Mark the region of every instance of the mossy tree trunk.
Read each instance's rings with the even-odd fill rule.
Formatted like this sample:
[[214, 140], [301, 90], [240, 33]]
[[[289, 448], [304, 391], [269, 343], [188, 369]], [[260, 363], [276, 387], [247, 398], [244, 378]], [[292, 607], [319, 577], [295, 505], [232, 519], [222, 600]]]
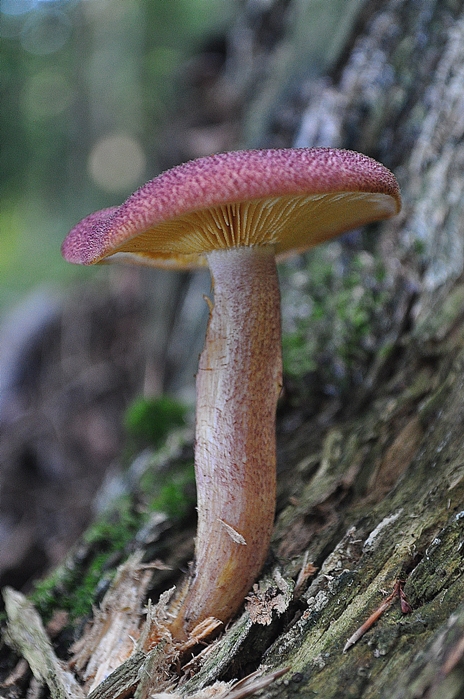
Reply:
[[[397, 317], [388, 325], [372, 369], [365, 378], [359, 402], [354, 399], [349, 415], [324, 426], [316, 418], [280, 441], [282, 509], [277, 520], [273, 550], [285, 572], [289, 560], [305, 555], [320, 568], [301, 598], [301, 608], [278, 635], [262, 661], [267, 668], [289, 665], [290, 673], [267, 691], [273, 696], [376, 697], [458, 697], [464, 693], [464, 570], [462, 549], [464, 533], [464, 358], [463, 251], [464, 247], [463, 146], [464, 124], [464, 3], [391, 1], [384, 3], [365, 2], [331, 76], [308, 81], [309, 102], [296, 126], [297, 145], [331, 145], [353, 148], [374, 155], [396, 172], [402, 188], [404, 207], [400, 218], [382, 227], [378, 252], [391, 276], [390, 297], [396, 304]], [[391, 592], [399, 579], [413, 612], [403, 614], [399, 598], [355, 645], [343, 652], [350, 637]], [[278, 108], [273, 131], [279, 127]]]
[[[287, 666], [288, 671], [265, 689], [269, 697], [313, 696], [366, 698], [464, 697], [464, 280], [464, 1], [396, 0], [345, 3], [351, 14], [329, 63], [315, 72], [301, 64], [302, 20], [311, 20], [297, 1], [271, 3], [259, 22], [246, 3], [235, 38], [238, 43], [245, 24], [253, 36], [251, 72], [243, 82], [242, 131], [245, 145], [322, 145], [353, 148], [378, 158], [396, 173], [402, 188], [404, 207], [401, 216], [379, 227], [375, 255], [385, 269], [382, 303], [374, 312], [385, 315], [376, 325], [375, 356], [348, 400], [324, 398], [322, 412], [306, 408], [300, 395], [291, 411], [284, 404], [278, 430], [278, 510], [271, 551], [261, 583], [247, 604], [247, 610], [198, 666], [200, 670], [177, 690], [187, 696], [218, 679], [228, 680], [259, 668], [266, 674]], [[185, 559], [191, 552], [187, 536], [165, 526], [163, 549], [155, 550], [155, 559], [174, 546]], [[354, 633], [387, 598], [386, 610], [357, 642], [349, 643]], [[278, 17], [281, 28], [266, 45], [264, 28]], [[240, 65], [233, 79], [240, 84]]]

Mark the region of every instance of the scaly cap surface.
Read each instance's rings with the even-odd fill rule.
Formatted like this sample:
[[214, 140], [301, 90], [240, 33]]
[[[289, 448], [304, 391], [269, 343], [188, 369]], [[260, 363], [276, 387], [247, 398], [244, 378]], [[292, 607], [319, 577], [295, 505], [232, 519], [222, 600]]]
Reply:
[[191, 161], [166, 171], [137, 190], [122, 205], [91, 214], [73, 228], [63, 243], [62, 252], [67, 261], [82, 264], [91, 264], [128, 258], [133, 262], [163, 267], [188, 268], [206, 265], [206, 253], [213, 250], [248, 245], [273, 245], [278, 257], [302, 251], [352, 228], [397, 214], [401, 206], [399, 187], [393, 174], [377, 161], [354, 151], [323, 148], [235, 151], [218, 154]]

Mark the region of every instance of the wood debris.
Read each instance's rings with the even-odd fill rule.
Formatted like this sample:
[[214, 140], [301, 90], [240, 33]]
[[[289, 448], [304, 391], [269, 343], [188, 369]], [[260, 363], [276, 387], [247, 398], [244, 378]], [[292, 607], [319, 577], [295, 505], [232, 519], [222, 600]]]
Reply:
[[292, 585], [283, 578], [279, 571], [275, 570], [273, 575], [273, 579], [263, 587], [259, 584], [254, 584], [252, 592], [246, 598], [246, 609], [250, 616], [251, 621], [256, 624], [269, 625], [272, 621], [274, 611], [280, 616], [286, 611], [292, 598], [293, 589]]
[[135, 649], [136, 642], [140, 635], [140, 628], [143, 611], [143, 603], [152, 573], [151, 568], [141, 565], [142, 554], [138, 552], [132, 556], [118, 569], [115, 579], [104, 597], [99, 609], [95, 610], [93, 622], [79, 640], [71, 649], [73, 655], [70, 661], [70, 667], [79, 673], [85, 682], [86, 689], [89, 693], [126, 660], [131, 656]]
[[[22, 655], [32, 669], [33, 677], [28, 697], [40, 696], [45, 684], [48, 688], [53, 699], [180, 699], [187, 696], [191, 699], [243, 699], [268, 685], [283, 674], [287, 669], [276, 671], [264, 676], [255, 673], [237, 682], [214, 681], [206, 686], [202, 683], [188, 695], [181, 688], [176, 670], [183, 655], [208, 639], [222, 623], [212, 618], [197, 626], [184, 644], [173, 643], [167, 624], [169, 617], [168, 610], [173, 590], [163, 593], [155, 606], [149, 602], [145, 622], [141, 621], [143, 599], [148, 585], [150, 569], [140, 563], [141, 555], [136, 553], [118, 570], [116, 578], [105, 596], [92, 624], [73, 648], [74, 654], [67, 666], [58, 660], [39, 616], [32, 605], [22, 594], [7, 588], [4, 593], [8, 622], [7, 642]], [[280, 615], [287, 608], [292, 596], [292, 587], [277, 570], [272, 580], [263, 591], [256, 585], [249, 604], [255, 623], [269, 624], [274, 610]], [[195, 658], [184, 667], [195, 671]], [[84, 686], [79, 683], [72, 671], [82, 678]], [[16, 668], [21, 673], [25, 672], [23, 663]], [[216, 644], [203, 649], [215, 648]]]
[[346, 643], [343, 649], [344, 654], [351, 647], [356, 644], [359, 639], [371, 628], [387, 609], [391, 606], [395, 599], [399, 598], [402, 613], [407, 614], [412, 612], [412, 609], [407, 599], [403, 590], [404, 581], [397, 580], [395, 584], [394, 589], [368, 618], [351, 636]]
[[6, 641], [27, 660], [35, 678], [39, 683], [48, 685], [52, 699], [83, 699], [85, 694], [72, 674], [66, 670], [57, 658], [47, 635], [41, 619], [31, 603], [21, 593], [9, 588], [4, 588], [3, 593], [8, 620]]
[[317, 572], [318, 568], [314, 566], [312, 562], [308, 562], [308, 554], [306, 553], [304, 557], [302, 565], [300, 569], [296, 580], [294, 589], [293, 594], [296, 599], [301, 595], [304, 590], [307, 580]]
[[223, 622], [213, 617], [207, 617], [207, 618], [195, 626], [193, 630], [190, 632], [189, 637], [181, 646], [181, 651], [184, 652], [194, 647], [200, 643], [204, 643], [208, 637], [211, 637], [213, 633], [223, 625]]

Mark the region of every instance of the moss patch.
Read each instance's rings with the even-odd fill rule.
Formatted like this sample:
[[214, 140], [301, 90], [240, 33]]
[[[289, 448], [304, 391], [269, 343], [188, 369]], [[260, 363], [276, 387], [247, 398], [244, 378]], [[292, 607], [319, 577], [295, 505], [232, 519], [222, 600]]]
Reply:
[[48, 577], [36, 583], [31, 599], [46, 622], [54, 609], [60, 608], [68, 611], [72, 620], [88, 615], [99, 589], [105, 588], [114, 574], [115, 556], [121, 557], [127, 546], [147, 516], [135, 510], [129, 498], [123, 498], [111, 512], [103, 517], [87, 531], [69, 558]]
[[351, 252], [339, 242], [334, 242], [290, 263], [281, 271], [283, 303], [283, 350], [284, 368], [287, 376], [297, 382], [310, 372], [317, 373], [319, 381], [329, 395], [346, 393], [354, 385], [360, 384], [379, 345], [379, 338], [385, 336], [385, 324], [390, 315], [385, 307], [389, 297], [387, 289], [388, 282], [383, 265], [366, 250]]
[[130, 438], [136, 443], [158, 447], [174, 427], [179, 427], [185, 425], [186, 407], [168, 396], [148, 399], [141, 397], [137, 398], [127, 409], [124, 422], [126, 430]]

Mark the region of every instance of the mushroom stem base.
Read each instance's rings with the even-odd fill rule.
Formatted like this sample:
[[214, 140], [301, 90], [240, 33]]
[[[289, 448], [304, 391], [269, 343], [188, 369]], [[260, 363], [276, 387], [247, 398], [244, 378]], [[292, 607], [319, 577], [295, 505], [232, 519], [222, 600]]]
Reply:
[[205, 346], [200, 358], [197, 380], [197, 407], [195, 461], [198, 507], [198, 523], [194, 567], [183, 598], [177, 602], [171, 629], [174, 637], [182, 638], [205, 618], [212, 616], [226, 623], [238, 610], [264, 563], [268, 549], [274, 521], [276, 476], [275, 419], [277, 401], [282, 382], [280, 299], [277, 273], [273, 248], [267, 247], [237, 248], [209, 253], [209, 261], [214, 287], [214, 306], [210, 315]]

